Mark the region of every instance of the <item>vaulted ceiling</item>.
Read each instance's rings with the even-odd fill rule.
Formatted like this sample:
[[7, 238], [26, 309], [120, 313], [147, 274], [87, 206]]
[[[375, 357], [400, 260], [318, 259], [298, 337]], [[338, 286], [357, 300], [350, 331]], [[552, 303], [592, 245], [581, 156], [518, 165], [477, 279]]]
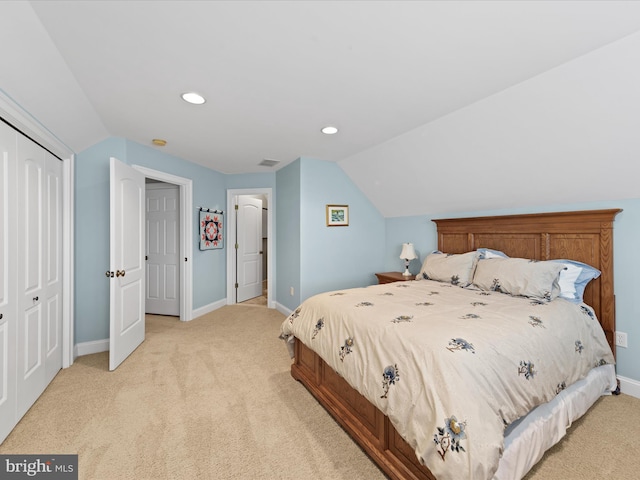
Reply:
[[[225, 173], [267, 172], [274, 169], [257, 165], [264, 159], [278, 160], [278, 168], [304, 156], [339, 162], [368, 195], [377, 195], [371, 186], [383, 173], [371, 165], [366, 179], [356, 178], [368, 152], [391, 140], [536, 77], [640, 30], [640, 2], [588, 1], [127, 1], [51, 1], [5, 2], [0, 3], [0, 47], [3, 66], [0, 70], [0, 88], [77, 153], [111, 135], [150, 145], [153, 138], [166, 139], [165, 152]], [[198, 106], [185, 103], [179, 96], [190, 90], [204, 95], [206, 103]], [[319, 131], [325, 125], [335, 125], [340, 131], [328, 137]]]

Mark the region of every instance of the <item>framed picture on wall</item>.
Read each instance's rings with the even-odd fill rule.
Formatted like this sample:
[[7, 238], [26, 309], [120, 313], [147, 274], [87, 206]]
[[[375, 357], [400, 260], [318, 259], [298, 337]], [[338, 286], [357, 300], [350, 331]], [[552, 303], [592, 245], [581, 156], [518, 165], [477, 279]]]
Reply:
[[348, 205], [326, 205], [326, 226], [349, 226], [349, 209]]

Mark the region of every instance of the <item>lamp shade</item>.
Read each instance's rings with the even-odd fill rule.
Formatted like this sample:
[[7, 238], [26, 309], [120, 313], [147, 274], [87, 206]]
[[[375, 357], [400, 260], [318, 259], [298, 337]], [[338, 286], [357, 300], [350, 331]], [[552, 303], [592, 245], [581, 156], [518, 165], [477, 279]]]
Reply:
[[400, 256], [401, 259], [410, 260], [417, 258], [414, 247], [412, 243], [404, 243], [402, 246], [402, 250]]

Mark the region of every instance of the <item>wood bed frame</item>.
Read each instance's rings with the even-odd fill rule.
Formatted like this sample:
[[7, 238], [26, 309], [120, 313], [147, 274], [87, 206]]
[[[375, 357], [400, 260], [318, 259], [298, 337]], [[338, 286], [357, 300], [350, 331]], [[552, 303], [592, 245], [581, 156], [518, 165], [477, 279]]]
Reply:
[[[511, 257], [529, 258], [538, 260], [559, 259], [572, 259], [591, 265], [603, 272], [599, 278], [589, 283], [584, 294], [585, 302], [593, 307], [606, 335], [607, 340], [615, 355], [615, 303], [613, 283], [613, 221], [620, 209], [584, 211], [433, 220], [437, 225], [439, 250], [449, 253], [463, 253], [484, 247], [502, 251]], [[420, 464], [412, 448], [404, 441], [384, 415], [337, 374], [314, 352], [295, 338], [295, 358], [291, 368], [291, 375], [303, 384], [385, 473], [392, 479], [436, 479], [429, 470]]]

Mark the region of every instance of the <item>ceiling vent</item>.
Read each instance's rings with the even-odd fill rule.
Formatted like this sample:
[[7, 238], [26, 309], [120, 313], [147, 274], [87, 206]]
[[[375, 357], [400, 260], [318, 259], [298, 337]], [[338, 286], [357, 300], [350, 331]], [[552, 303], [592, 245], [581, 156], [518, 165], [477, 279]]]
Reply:
[[268, 159], [264, 159], [258, 164], [261, 166], [272, 167], [281, 162], [277, 160]]

